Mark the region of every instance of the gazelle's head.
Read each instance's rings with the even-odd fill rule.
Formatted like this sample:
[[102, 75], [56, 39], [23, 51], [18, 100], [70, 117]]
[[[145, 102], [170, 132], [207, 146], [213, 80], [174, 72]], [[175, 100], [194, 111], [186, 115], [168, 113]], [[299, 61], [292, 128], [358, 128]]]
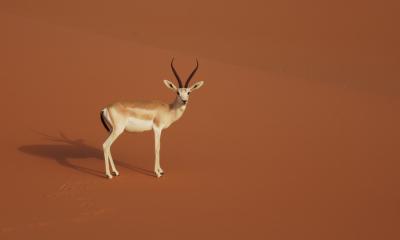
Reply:
[[168, 80], [164, 80], [164, 84], [170, 89], [174, 91], [178, 96], [184, 105], [188, 102], [190, 93], [195, 90], [199, 89], [204, 83], [203, 81], [196, 82], [196, 83], [190, 86], [189, 87], [189, 83], [192, 78], [196, 72], [198, 68], [198, 62], [196, 58], [196, 66], [186, 81], [184, 87], [181, 80], [173, 65], [174, 57], [171, 62], [171, 67], [174, 74], [178, 82], [179, 86], [180, 87], [176, 87], [172, 82]]

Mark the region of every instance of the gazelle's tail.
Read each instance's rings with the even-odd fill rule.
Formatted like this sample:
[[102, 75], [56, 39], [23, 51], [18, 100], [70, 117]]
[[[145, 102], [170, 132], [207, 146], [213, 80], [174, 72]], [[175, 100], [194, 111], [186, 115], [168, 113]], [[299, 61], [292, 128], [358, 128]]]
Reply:
[[107, 120], [104, 114], [106, 113], [104, 111], [106, 110], [102, 110], [100, 113], [100, 118], [103, 125], [109, 133], [110, 131], [111, 133], [111, 129]]

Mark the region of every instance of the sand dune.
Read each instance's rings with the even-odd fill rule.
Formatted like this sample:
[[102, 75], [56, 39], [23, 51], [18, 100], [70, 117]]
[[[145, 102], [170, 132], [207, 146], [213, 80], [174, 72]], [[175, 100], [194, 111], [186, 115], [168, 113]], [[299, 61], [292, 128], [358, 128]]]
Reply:
[[[2, 119], [2, 157], [0, 239], [138, 238], [148, 239], [399, 239], [399, 204], [398, 184], [400, 123], [398, 88], [398, 33], [392, 31], [395, 22], [394, 6], [355, 3], [328, 5], [307, 1], [301, 4], [290, 1], [275, 3], [254, 2], [247, 5], [203, 2], [196, 5], [182, 1], [159, 3], [122, 2], [96, 3], [92, 1], [70, 1], [64, 4], [41, 1], [30, 4], [21, 1], [2, 3], [0, 15], [2, 57], [0, 66]], [[196, 56], [201, 66], [193, 81], [205, 80], [205, 87], [192, 95], [185, 116], [164, 133], [161, 148], [161, 163], [167, 174], [158, 180], [153, 173], [153, 136], [151, 132], [123, 135], [113, 146], [112, 151], [121, 176], [110, 181], [105, 178], [101, 146], [107, 135], [98, 118], [99, 109], [116, 100], [159, 99], [170, 102], [175, 97], [162, 83], [163, 79], [175, 80], [168, 65], [172, 56], [176, 57], [176, 66], [183, 76], [191, 71]], [[340, 12], [341, 18], [332, 18]]]

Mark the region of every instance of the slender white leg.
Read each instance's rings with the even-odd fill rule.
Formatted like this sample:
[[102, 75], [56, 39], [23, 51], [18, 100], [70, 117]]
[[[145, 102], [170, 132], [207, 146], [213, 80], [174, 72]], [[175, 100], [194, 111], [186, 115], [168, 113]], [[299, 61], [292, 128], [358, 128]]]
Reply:
[[162, 129], [158, 128], [154, 128], [155, 144], [155, 165], [154, 170], [157, 176], [157, 177], [161, 177], [161, 176], [163, 173], [163, 171], [160, 166], [160, 155], [159, 157], [160, 149], [160, 143], [161, 133]]
[[117, 177], [119, 174], [115, 167], [111, 154], [111, 150], [110, 149], [112, 144], [118, 137], [123, 131], [119, 130], [121, 131], [114, 130], [116, 131], [113, 131], [104, 143], [103, 146], [104, 155], [105, 159], [105, 164], [106, 176], [111, 179], [112, 177], [109, 166], [111, 165], [113, 172]]
[[109, 154], [109, 160], [112, 170], [112, 174], [116, 176], [119, 176], [119, 172], [117, 171], [112, 157], [111, 152]]
[[108, 155], [109, 155], [107, 150], [107, 146], [105, 142], [103, 145], [104, 156], [105, 162], [105, 167], [106, 175], [108, 178], [112, 178], [112, 175], [110, 174], [109, 165]]

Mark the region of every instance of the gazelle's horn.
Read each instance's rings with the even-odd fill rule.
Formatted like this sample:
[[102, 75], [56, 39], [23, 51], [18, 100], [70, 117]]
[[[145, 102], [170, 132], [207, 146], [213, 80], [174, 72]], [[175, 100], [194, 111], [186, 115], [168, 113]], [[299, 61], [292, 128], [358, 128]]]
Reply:
[[186, 81], [185, 86], [186, 89], [189, 85], [189, 83], [192, 78], [196, 72], [198, 68], [199, 64], [198, 65], [198, 61], [196, 58], [196, 66], [195, 68], [190, 75]]
[[172, 58], [171, 65], [172, 70], [177, 80], [178, 80], [179, 88], [182, 88], [182, 83], [180, 78], [173, 65], [174, 58]]

